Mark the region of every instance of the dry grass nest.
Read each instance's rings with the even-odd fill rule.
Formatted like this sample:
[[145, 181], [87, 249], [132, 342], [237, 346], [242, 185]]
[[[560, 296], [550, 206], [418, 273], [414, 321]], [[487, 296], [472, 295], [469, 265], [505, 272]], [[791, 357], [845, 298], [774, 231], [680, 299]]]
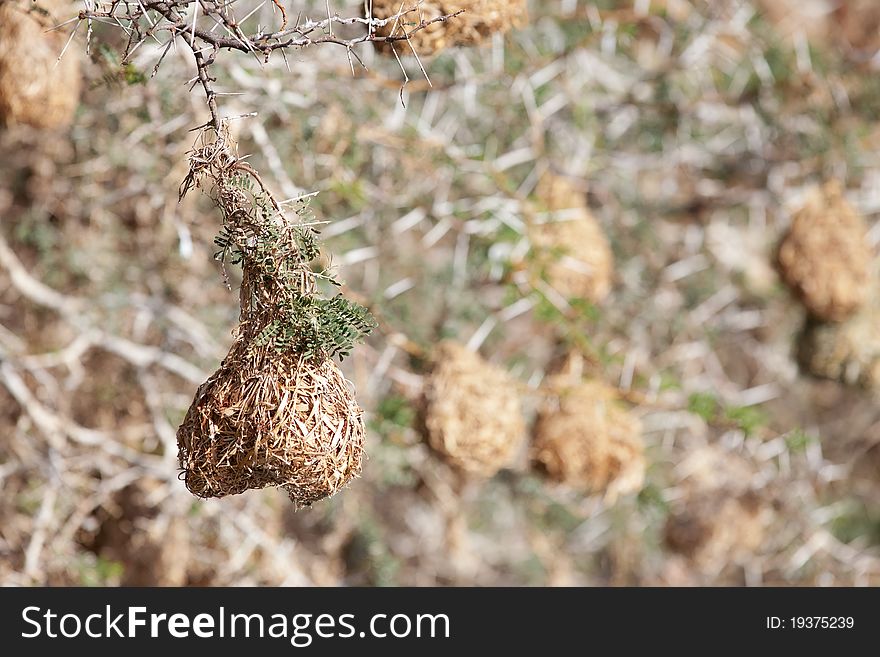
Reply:
[[556, 374], [548, 377], [541, 390], [542, 398], [534, 428], [531, 452], [532, 462], [551, 479], [591, 493], [604, 493], [607, 501], [612, 502], [619, 496], [640, 490], [644, 482], [645, 464], [640, 422], [617, 404], [615, 390], [600, 381], [577, 381], [569, 374]]
[[75, 11], [67, 0], [3, 0], [0, 4], [0, 124], [26, 124], [34, 127], [50, 129], [69, 125], [78, 103], [80, 87], [80, 54], [75, 44], [68, 47], [62, 59], [57, 61], [69, 37], [69, 30], [45, 31], [74, 15]]
[[356, 402], [349, 384], [334, 361], [328, 359], [318, 362], [306, 360], [293, 353], [278, 354], [259, 347], [250, 348], [244, 340], [238, 339], [218, 370], [201, 386], [177, 434], [180, 465], [184, 472], [186, 486], [193, 494], [204, 498], [238, 494], [248, 489], [275, 486], [285, 489], [294, 503], [303, 507], [333, 494], [361, 472], [365, 432], [361, 409]]
[[554, 214], [546, 222], [530, 225], [529, 238], [533, 246], [533, 261], [536, 275], [544, 279], [559, 294], [567, 300], [582, 299], [594, 303], [602, 302], [610, 292], [613, 269], [613, 255], [608, 241], [596, 219], [585, 205], [584, 195], [578, 191], [565, 178], [547, 173], [540, 181], [535, 191], [539, 204]]
[[752, 559], [769, 538], [768, 531], [776, 519], [769, 491], [762, 488], [762, 476], [755, 464], [738, 453], [725, 450], [713, 444], [692, 447], [675, 466], [679, 479], [671, 511], [664, 529], [664, 540], [668, 548], [684, 557], [701, 572], [711, 577], [712, 581], [731, 564], [743, 563]]
[[811, 315], [823, 321], [842, 321], [854, 314], [865, 302], [869, 294], [870, 266], [872, 255], [866, 238], [867, 228], [863, 219], [845, 199], [841, 185], [834, 180], [811, 191], [803, 207], [794, 215], [791, 227], [779, 246], [778, 263], [783, 279], [798, 295]]
[[181, 195], [196, 186], [208, 191], [223, 213], [224, 223], [214, 242], [222, 248], [218, 255], [242, 262], [243, 275], [239, 295], [241, 311], [236, 340], [218, 370], [199, 389], [177, 433], [179, 460], [188, 490], [199, 497], [221, 497], [268, 486], [282, 487], [299, 507], [333, 495], [361, 471], [365, 432], [362, 410], [355, 401], [354, 392], [332, 357], [345, 355], [372, 326], [368, 311], [338, 295], [327, 300], [317, 293], [318, 277], [330, 275], [313, 271], [310, 264], [320, 256], [314, 224], [304, 203], [287, 213], [263, 185], [260, 177], [238, 154], [223, 125], [219, 133], [203, 131], [199, 145], [190, 152], [190, 171], [181, 187]]
[[463, 346], [453, 342], [443, 342], [433, 352], [433, 368], [426, 380], [424, 407], [424, 420], [429, 445], [453, 466], [465, 472], [489, 477], [510, 464], [525, 437], [525, 427], [516, 382], [503, 370], [489, 363]]
[[[442, 16], [448, 16], [464, 10], [461, 14], [447, 20], [433, 23], [411, 34], [408, 45], [405, 41], [394, 42], [398, 53], [410, 53], [410, 45], [418, 55], [430, 55], [451, 47], [479, 45], [497, 33], [505, 33], [512, 29], [523, 27], [527, 22], [527, 4], [525, 0], [418, 0], [373, 0], [373, 17], [386, 19], [406, 11], [399, 19], [393, 20], [376, 30], [377, 36], [402, 36], [410, 31], [423, 20], [427, 21]], [[377, 49], [386, 54], [392, 54], [391, 42], [377, 42]]]
[[681, 510], [669, 516], [664, 531], [665, 544], [672, 550], [688, 558], [701, 570], [707, 573], [720, 573], [728, 564], [746, 561], [755, 555], [764, 542], [768, 525], [767, 510], [756, 493], [748, 492], [733, 495], [728, 491], [720, 489], [695, 494], [687, 498], [687, 505]]
[[845, 321], [837, 323], [825, 323], [812, 320], [808, 321], [800, 337], [798, 348], [798, 358], [803, 368], [815, 376], [837, 380], [848, 385], [855, 385], [870, 389], [880, 389], [880, 290], [875, 290], [868, 303], [853, 316]]

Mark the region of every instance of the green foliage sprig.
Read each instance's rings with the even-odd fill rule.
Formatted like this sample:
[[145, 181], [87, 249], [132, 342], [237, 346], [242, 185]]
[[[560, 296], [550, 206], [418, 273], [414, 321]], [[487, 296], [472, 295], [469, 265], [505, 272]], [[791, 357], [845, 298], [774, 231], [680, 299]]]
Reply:
[[218, 134], [208, 127], [201, 136], [202, 144], [190, 152], [190, 171], [180, 190], [181, 197], [194, 186], [206, 191], [221, 210], [223, 222], [214, 242], [218, 249], [215, 259], [243, 265], [243, 278], [240, 296], [241, 310], [241, 330], [254, 346], [281, 352], [295, 352], [308, 360], [349, 355], [354, 345], [377, 326], [367, 309], [339, 294], [326, 299], [320, 294], [318, 282], [322, 280], [334, 287], [340, 285], [328, 270], [316, 271], [312, 266], [320, 253], [318, 223], [313, 218], [306, 197], [283, 204], [276, 201], [253, 168], [237, 156], [224, 125]]

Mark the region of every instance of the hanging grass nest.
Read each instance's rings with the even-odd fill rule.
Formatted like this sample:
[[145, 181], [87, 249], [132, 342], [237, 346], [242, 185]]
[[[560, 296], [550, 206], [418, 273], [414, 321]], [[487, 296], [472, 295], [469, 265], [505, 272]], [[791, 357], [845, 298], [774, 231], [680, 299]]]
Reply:
[[[374, 18], [387, 19], [402, 13], [399, 19], [393, 19], [375, 31], [378, 36], [404, 36], [411, 33], [407, 41], [383, 42], [375, 42], [379, 52], [391, 55], [396, 47], [398, 53], [408, 53], [413, 49], [420, 56], [431, 55], [451, 47], [480, 45], [497, 33], [505, 33], [512, 29], [522, 27], [528, 22], [526, 0], [373, 0], [372, 9]], [[438, 21], [412, 33], [411, 30], [422, 22], [443, 16], [451, 16], [461, 11], [461, 13], [444, 21]]]
[[640, 422], [617, 404], [616, 391], [602, 382], [594, 380], [583, 380], [568, 373], [550, 375], [541, 388], [542, 399], [534, 427], [531, 458], [536, 468], [551, 479], [590, 493], [604, 493], [606, 500], [612, 503], [620, 496], [641, 490], [644, 482], [645, 466]]
[[815, 376], [837, 380], [848, 385], [858, 386], [868, 389], [880, 389], [880, 290], [875, 290], [868, 303], [849, 319], [838, 323], [823, 323], [812, 319], [808, 321], [800, 337], [798, 347], [798, 358], [803, 368]]
[[59, 62], [58, 58], [67, 43], [70, 31], [63, 29], [45, 32], [76, 14], [68, 0], [1, 0], [0, 5], [0, 124], [25, 124], [40, 128], [50, 129], [69, 125], [78, 103], [80, 86], [80, 54], [75, 45], [69, 47]]
[[364, 444], [363, 413], [333, 357], [347, 354], [353, 343], [374, 326], [366, 310], [338, 295], [327, 300], [317, 293], [320, 279], [336, 285], [327, 272], [315, 273], [309, 265], [319, 256], [314, 221], [310, 223], [304, 202], [293, 213], [285, 212], [265, 189], [255, 170], [238, 158], [224, 133], [191, 153], [191, 170], [181, 193], [196, 185], [207, 189], [223, 213], [223, 227], [216, 241], [218, 259], [242, 263], [243, 277], [240, 293], [241, 315], [234, 343], [219, 368], [199, 389], [177, 433], [180, 464], [188, 490], [200, 497], [221, 497], [268, 486], [282, 487], [297, 505], [305, 506], [335, 493], [361, 472]]
[[713, 581], [729, 565], [752, 561], [769, 538], [769, 529], [780, 522], [773, 509], [772, 491], [765, 489], [766, 483], [758, 464], [739, 453], [725, 450], [713, 444], [690, 447], [674, 468], [678, 479], [669, 514], [663, 532], [664, 542], [669, 549], [687, 559], [698, 571], [711, 576]]
[[783, 279], [798, 295], [811, 315], [823, 321], [842, 321], [856, 312], [865, 302], [869, 293], [869, 271], [872, 255], [866, 238], [867, 228], [863, 219], [846, 200], [840, 182], [830, 181], [820, 188], [811, 191], [804, 205], [793, 217], [791, 227], [779, 246], [778, 263]]
[[267, 486], [283, 487], [297, 505], [307, 505], [334, 494], [360, 472], [364, 447], [364, 422], [350, 386], [335, 363], [328, 358], [316, 363], [291, 353], [276, 354], [269, 348], [254, 348], [252, 343], [239, 339], [234, 344], [221, 366], [199, 390], [178, 432], [181, 466], [186, 472], [185, 480], [188, 490], [200, 497], [220, 497]]
[[457, 343], [448, 341], [438, 345], [433, 354], [432, 370], [426, 381], [424, 397], [424, 421], [429, 445], [453, 466], [465, 472], [488, 477], [510, 464], [525, 437], [525, 428], [521, 408], [521, 402], [515, 382], [505, 371], [483, 360], [480, 356]]
[[667, 547], [690, 560], [702, 571], [709, 573], [719, 573], [729, 564], [743, 562], [752, 558], [764, 542], [766, 537], [768, 514], [758, 495], [749, 491], [734, 495], [727, 490], [705, 491], [688, 499], [687, 506], [669, 516], [664, 529], [664, 537]]
[[577, 299], [596, 304], [604, 300], [610, 292], [613, 269], [613, 257], [609, 243], [598, 222], [586, 206], [583, 194], [577, 190], [564, 177], [547, 173], [541, 178], [534, 193], [539, 203], [553, 214], [546, 222], [530, 225], [528, 234], [533, 247], [533, 260], [535, 275], [545, 280], [556, 292], [567, 300]]

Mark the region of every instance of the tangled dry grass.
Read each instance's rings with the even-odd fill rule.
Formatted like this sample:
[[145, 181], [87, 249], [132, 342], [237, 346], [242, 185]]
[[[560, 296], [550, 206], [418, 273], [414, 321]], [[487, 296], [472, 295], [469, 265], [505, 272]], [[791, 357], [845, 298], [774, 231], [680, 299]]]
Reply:
[[66, 127], [71, 123], [79, 100], [81, 81], [80, 64], [82, 58], [80, 48], [66, 49], [68, 35], [63, 31], [48, 31], [71, 13], [71, 3], [66, 0], [4, 0], [0, 5], [0, 122], [13, 125], [19, 123], [46, 129]]

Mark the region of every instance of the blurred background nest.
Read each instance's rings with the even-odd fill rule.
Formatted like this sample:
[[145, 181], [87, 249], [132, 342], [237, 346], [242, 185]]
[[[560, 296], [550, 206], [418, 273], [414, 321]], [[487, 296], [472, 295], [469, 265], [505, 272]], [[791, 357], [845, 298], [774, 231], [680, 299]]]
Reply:
[[[318, 191], [312, 205], [341, 280], [380, 318], [380, 328], [341, 365], [367, 415], [366, 457], [362, 476], [330, 500], [296, 512], [282, 490], [260, 490], [216, 500], [197, 500], [179, 480], [175, 434], [195, 391], [232, 345], [240, 272], [229, 266], [231, 293], [213, 256], [219, 217], [207, 198], [176, 199], [194, 132], [208, 118], [201, 95], [180, 91], [195, 67], [185, 50], [170, 50], [154, 78], [162, 44], [145, 42], [126, 64], [119, 59], [125, 34], [96, 22], [89, 55], [79, 32], [51, 76], [62, 75], [40, 113], [16, 109], [27, 94], [47, 94], [19, 60], [41, 56], [42, 22], [24, 46], [8, 47], [13, 21], [0, 20], [0, 149], [0, 581], [7, 584], [318, 585], [880, 584], [880, 420], [876, 302], [880, 199], [880, 65], [877, 3], [855, 0], [561, 0], [528, 3], [528, 11], [485, 31], [476, 13], [458, 25], [479, 36], [478, 48], [445, 47], [420, 61], [396, 45], [408, 84], [395, 58], [360, 48], [367, 70], [351, 68], [342, 49], [314, 46], [264, 64], [232, 52], [215, 66], [224, 115], [259, 114], [232, 123], [241, 150], [281, 199]], [[1, 0], [0, 12], [39, 22], [29, 2]], [[57, 58], [71, 25], [42, 37]], [[332, 1], [341, 16], [363, 15], [363, 2]], [[270, 2], [249, 19], [246, 28], [273, 23]], [[327, 16], [324, 0], [295, 3], [306, 15]], [[478, 434], [486, 426], [509, 432], [507, 444]], [[52, 2], [45, 7], [61, 20], [77, 11]], [[816, 200], [820, 188], [832, 196], [836, 211]]]

